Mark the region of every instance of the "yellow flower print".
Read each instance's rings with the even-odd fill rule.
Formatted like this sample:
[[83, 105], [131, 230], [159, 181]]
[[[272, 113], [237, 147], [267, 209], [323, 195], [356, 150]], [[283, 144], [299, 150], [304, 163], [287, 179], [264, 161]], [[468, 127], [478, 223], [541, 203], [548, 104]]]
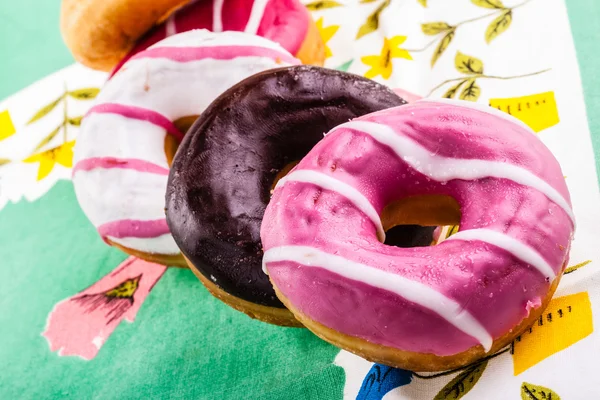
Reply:
[[333, 37], [338, 30], [340, 26], [338, 25], [334, 25], [323, 27], [323, 16], [315, 23], [318, 29], [321, 37], [325, 46], [325, 50], [326, 58], [332, 57], [331, 49], [327, 46], [327, 42]]
[[365, 64], [371, 67], [365, 74], [366, 77], [371, 79], [380, 75], [385, 79], [389, 79], [392, 72], [392, 58], [402, 58], [412, 60], [412, 58], [408, 51], [398, 47], [406, 40], [406, 36], [396, 36], [389, 39], [384, 37], [384, 43], [380, 55], [375, 55], [362, 57], [361, 61]]
[[51, 149], [33, 155], [23, 160], [23, 162], [30, 163], [40, 162], [37, 176], [37, 180], [39, 181], [45, 178], [53, 169], [56, 163], [68, 168], [72, 168], [73, 148], [75, 141], [70, 141]]

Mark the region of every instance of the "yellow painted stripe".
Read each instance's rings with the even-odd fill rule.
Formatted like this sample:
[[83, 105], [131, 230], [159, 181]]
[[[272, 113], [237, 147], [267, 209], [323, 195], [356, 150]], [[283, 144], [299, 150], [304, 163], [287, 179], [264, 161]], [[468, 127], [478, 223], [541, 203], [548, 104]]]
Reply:
[[534, 325], [514, 340], [514, 351], [513, 358], [514, 376], [518, 375], [552, 355], [563, 350], [591, 334], [593, 330], [591, 304], [587, 291], [553, 299], [542, 315]]
[[0, 112], [0, 140], [3, 140], [13, 135], [16, 131], [8, 110], [3, 110], [5, 111]]
[[559, 118], [558, 111], [553, 91], [549, 92], [541, 93], [527, 96], [508, 98], [498, 98], [489, 100], [489, 105], [507, 113], [519, 119], [533, 129], [536, 133], [555, 125], [559, 122]]

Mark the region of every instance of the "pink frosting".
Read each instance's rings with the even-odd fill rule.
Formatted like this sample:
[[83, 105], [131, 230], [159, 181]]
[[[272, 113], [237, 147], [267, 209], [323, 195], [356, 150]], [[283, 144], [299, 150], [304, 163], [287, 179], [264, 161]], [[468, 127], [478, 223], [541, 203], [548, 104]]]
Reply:
[[124, 169], [133, 170], [155, 174], [162, 175], [168, 175], [170, 171], [166, 168], [146, 160], [128, 158], [106, 157], [93, 157], [91, 158], [84, 159], [76, 163], [72, 170], [72, 174], [74, 175], [79, 171], [90, 171], [98, 168], [105, 169]]
[[[349, 200], [336, 191], [322, 189], [314, 184], [291, 181], [276, 189], [263, 219], [261, 237], [265, 251], [281, 246], [306, 246], [406, 278], [424, 285], [455, 301], [483, 327], [493, 339], [500, 338], [542, 304], [539, 300], [547, 295], [550, 282], [540, 271], [507, 250], [480, 240], [447, 240], [436, 246], [406, 249], [384, 245], [377, 240], [375, 224]], [[507, 179], [490, 177], [473, 180], [453, 179], [446, 182], [437, 181], [415, 170], [388, 147], [360, 130], [339, 128], [322, 140], [292, 171], [308, 170], [322, 173], [357, 189], [373, 206], [379, 214], [389, 202], [413, 195], [440, 194], [455, 198], [461, 208], [460, 230], [485, 229], [505, 234], [534, 250], [560, 275], [568, 256], [574, 225], [567, 212], [537, 189]], [[266, 264], [269, 275], [278, 288], [299, 310], [312, 319], [343, 333], [404, 350], [446, 356], [464, 351], [480, 342], [426, 307], [410, 302], [397, 294], [320, 268], [302, 268], [300, 263], [283, 260]], [[392, 128], [397, 136], [410, 139], [434, 155], [448, 158], [499, 161], [529, 171], [552, 187], [570, 203], [568, 191], [558, 162], [536, 136], [515, 122], [490, 113], [449, 104], [420, 102], [371, 114], [354, 120], [375, 122]]]
[[[310, 16], [306, 8], [297, 0], [269, 0], [265, 8], [257, 32], [252, 32], [278, 43], [292, 54], [297, 54], [305, 38], [310, 21]], [[204, 1], [195, 1], [180, 9], [171, 17], [171, 21], [164, 22], [153, 29], [141, 39], [125, 58], [116, 66], [111, 75], [118, 71], [127, 60], [133, 56], [172, 34], [184, 32], [194, 29], [206, 29], [213, 30], [214, 25], [213, 16], [213, 8], [215, 1], [206, 0]], [[254, 1], [244, 0], [223, 0], [221, 17], [222, 31], [245, 31], [249, 21]], [[169, 22], [174, 30], [170, 32], [167, 26]]]
[[95, 113], [104, 113], [120, 115], [126, 118], [144, 120], [164, 129], [179, 141], [183, 140], [183, 135], [170, 119], [158, 112], [157, 111], [145, 108], [115, 103], [101, 103], [94, 106], [87, 112], [86, 116]]
[[153, 220], [137, 220], [127, 219], [109, 222], [99, 226], [98, 231], [102, 238], [110, 237], [121, 238], [127, 237], [146, 238], [156, 237], [162, 235], [169, 234], [169, 229], [165, 218]]

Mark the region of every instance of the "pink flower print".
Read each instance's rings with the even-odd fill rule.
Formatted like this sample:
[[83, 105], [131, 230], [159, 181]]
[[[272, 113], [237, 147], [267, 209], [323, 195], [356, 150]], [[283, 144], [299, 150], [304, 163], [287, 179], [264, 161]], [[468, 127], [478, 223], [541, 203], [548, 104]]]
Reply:
[[46, 329], [42, 334], [48, 341], [51, 351], [57, 351], [60, 356], [75, 355], [87, 360], [94, 358], [104, 343], [123, 319], [129, 322], [133, 322], [138, 311], [148, 294], [167, 269], [164, 265], [149, 262], [130, 256], [113, 271], [88, 288], [74, 296], [56, 304], [48, 317]]

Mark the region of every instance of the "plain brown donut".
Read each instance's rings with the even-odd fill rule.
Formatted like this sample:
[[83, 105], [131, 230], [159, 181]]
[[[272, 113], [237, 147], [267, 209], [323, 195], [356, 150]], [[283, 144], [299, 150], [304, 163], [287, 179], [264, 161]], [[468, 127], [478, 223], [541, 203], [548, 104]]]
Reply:
[[91, 68], [100, 70], [109, 71], [123, 58], [134, 45], [138, 39], [157, 23], [163, 20], [178, 8], [190, 1], [188, 0], [63, 0], [61, 8], [60, 28], [64, 41], [77, 61]]

